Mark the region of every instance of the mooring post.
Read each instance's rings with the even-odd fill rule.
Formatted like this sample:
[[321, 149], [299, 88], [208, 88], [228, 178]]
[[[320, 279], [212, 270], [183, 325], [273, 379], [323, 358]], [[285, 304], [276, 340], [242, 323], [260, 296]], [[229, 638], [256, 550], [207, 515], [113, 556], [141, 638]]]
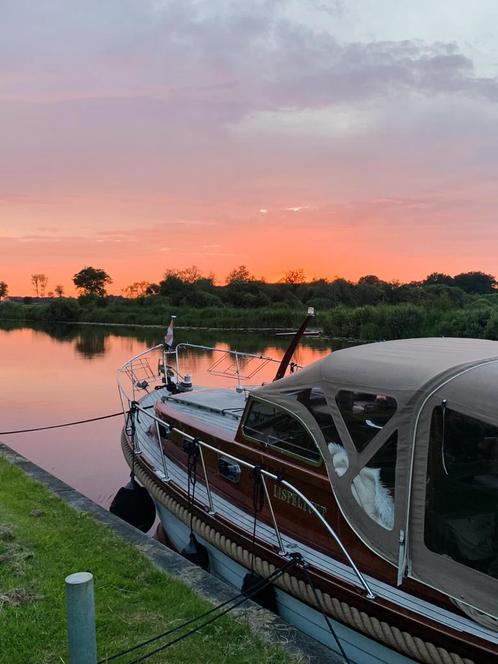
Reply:
[[96, 664], [97, 659], [94, 591], [93, 576], [90, 572], [80, 572], [69, 575], [65, 578], [68, 633], [69, 659], [70, 664]]

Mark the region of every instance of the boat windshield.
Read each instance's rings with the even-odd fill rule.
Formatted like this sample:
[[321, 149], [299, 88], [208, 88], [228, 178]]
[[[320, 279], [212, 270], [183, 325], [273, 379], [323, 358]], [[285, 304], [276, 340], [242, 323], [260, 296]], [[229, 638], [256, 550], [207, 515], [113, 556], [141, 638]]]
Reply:
[[341, 440], [327, 403], [325, 395], [321, 389], [317, 387], [289, 391], [285, 393], [288, 398], [294, 398], [308, 409], [320, 428], [327, 444], [331, 443], [342, 445]]
[[251, 403], [246, 417], [243, 423], [242, 428], [245, 435], [267, 446], [275, 448], [291, 456], [302, 459], [316, 465], [321, 463], [321, 455], [311, 434], [296, 417], [276, 404], [254, 399]]
[[432, 415], [427, 480], [427, 495], [425, 517], [425, 544], [431, 551], [451, 558], [456, 561], [498, 579], [498, 427], [453, 410], [444, 403], [435, 408]]
[[346, 390], [340, 390], [336, 396], [336, 402], [355, 446], [358, 452], [362, 452], [371, 441], [395, 414], [397, 406], [395, 399], [389, 396], [381, 394], [354, 392]]

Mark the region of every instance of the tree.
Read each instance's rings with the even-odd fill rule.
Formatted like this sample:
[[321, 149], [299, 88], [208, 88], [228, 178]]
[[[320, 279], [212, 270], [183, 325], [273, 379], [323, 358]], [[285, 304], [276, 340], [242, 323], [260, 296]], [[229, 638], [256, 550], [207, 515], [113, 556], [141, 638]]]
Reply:
[[215, 306], [220, 303], [220, 299], [214, 294], [214, 275], [211, 274], [204, 278], [197, 266], [193, 265], [182, 269], [170, 269], [165, 272], [164, 277], [158, 285], [154, 284], [150, 285], [146, 292], [148, 294], [158, 294], [169, 298], [170, 302], [175, 306], [179, 305], [194, 306]]
[[162, 281], [159, 282], [159, 295], [171, 298], [171, 302], [176, 306], [180, 304], [181, 300], [185, 297], [192, 287], [191, 285], [181, 279], [178, 275], [178, 271], [174, 270], [167, 270]]
[[227, 285], [222, 290], [224, 300], [231, 305], [237, 307], [263, 307], [271, 305], [271, 302], [265, 291], [267, 290], [268, 285], [256, 279], [249, 271], [245, 265], [241, 265], [230, 272], [226, 280]]
[[330, 298], [335, 305], [340, 304], [351, 306], [354, 302], [354, 288], [351, 282], [341, 278], [338, 278], [331, 282], [329, 288]]
[[45, 297], [45, 293], [47, 284], [48, 282], [48, 278], [43, 274], [38, 276], [40, 276], [40, 293], [41, 297]]
[[454, 276], [454, 285], [469, 293], [480, 294], [490, 294], [496, 292], [497, 282], [493, 275], [484, 273], [479, 271], [470, 271], [472, 272], [461, 273]]
[[140, 282], [135, 282], [126, 287], [122, 289], [128, 298], [132, 298], [143, 297], [147, 292], [150, 286], [150, 283], [146, 281], [142, 281]]
[[158, 295], [160, 292], [160, 285], [156, 283], [151, 283], [146, 289], [145, 295], [146, 294], [147, 296], [151, 296]]
[[292, 285], [305, 284], [305, 276], [304, 271], [301, 267], [297, 269], [291, 269], [286, 272], [283, 277], [281, 281], [285, 284]]
[[31, 277], [31, 281], [33, 285], [34, 290], [37, 297], [39, 296], [39, 276], [41, 275], [36, 274], [32, 274]]
[[355, 287], [354, 294], [355, 302], [360, 305], [374, 305], [382, 302], [385, 298], [384, 290], [378, 285], [364, 280]]
[[6, 282], [2, 281], [0, 281], [0, 300], [7, 296], [8, 290], [8, 286]]
[[105, 285], [112, 283], [112, 279], [103, 269], [87, 266], [74, 275], [73, 282], [78, 290], [82, 292], [85, 295], [94, 295], [98, 297], [105, 297], [106, 295]]
[[184, 282], [187, 283], [192, 284], [202, 279], [202, 275], [196, 265], [192, 265], [176, 272], [176, 276]]
[[58, 298], [59, 296], [59, 298], [63, 297], [64, 293], [64, 289], [63, 285], [59, 284], [55, 286], [54, 291]]
[[229, 285], [235, 283], [246, 283], [254, 280], [254, 277], [249, 271], [246, 265], [240, 265], [239, 267], [235, 268], [227, 275], [226, 280], [226, 284]]
[[45, 274], [41, 273], [31, 274], [31, 280], [37, 297], [44, 297], [47, 284], [48, 280]]
[[441, 284], [449, 286], [455, 285], [453, 277], [449, 275], [442, 273], [436, 272], [429, 274], [426, 278], [422, 283], [424, 285], [437, 285]]
[[76, 321], [78, 320], [81, 312], [80, 304], [76, 300], [72, 299], [60, 298], [61, 297], [51, 300], [49, 305], [47, 318], [51, 321], [57, 321], [61, 322]]
[[380, 281], [380, 279], [375, 275], [366, 275], [359, 278], [358, 283], [360, 285], [365, 284], [375, 286], [379, 285]]

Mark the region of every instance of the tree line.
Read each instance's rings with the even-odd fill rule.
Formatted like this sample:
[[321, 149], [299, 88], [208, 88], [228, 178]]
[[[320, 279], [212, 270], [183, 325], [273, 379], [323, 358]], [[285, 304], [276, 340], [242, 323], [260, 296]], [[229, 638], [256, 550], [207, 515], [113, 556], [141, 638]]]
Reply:
[[[302, 269], [290, 269], [278, 283], [269, 283], [252, 275], [246, 265], [238, 266], [229, 273], [223, 285], [217, 284], [214, 274], [205, 275], [194, 265], [181, 269], [168, 269], [160, 282], [137, 281], [123, 289], [123, 296], [110, 296], [115, 300], [123, 297], [132, 300], [150, 297], [166, 298], [172, 306], [212, 307], [223, 306], [252, 308], [276, 305], [293, 306], [305, 305], [328, 309], [338, 306], [358, 306], [384, 304], [415, 303], [419, 304], [435, 298], [445, 300], [448, 306], [462, 304], [466, 294], [483, 296], [498, 293], [498, 284], [494, 276], [480, 271], [465, 272], [453, 276], [436, 272], [429, 274], [424, 280], [405, 283], [397, 281], [385, 281], [374, 275], [364, 275], [356, 283], [339, 277], [332, 280], [320, 278], [307, 281]], [[112, 278], [104, 269], [86, 266], [74, 275], [72, 280], [83, 304], [108, 297], [107, 286], [112, 283]], [[31, 280], [37, 297], [45, 297], [48, 279], [44, 273], [32, 274]], [[64, 297], [64, 287], [58, 283], [53, 292], [47, 292], [47, 297]], [[0, 280], [0, 299], [8, 295], [8, 285]]]
[[356, 282], [340, 278], [306, 280], [302, 270], [291, 270], [277, 283], [269, 283], [252, 275], [246, 266], [240, 266], [231, 271], [224, 284], [217, 284], [214, 275], [204, 275], [194, 266], [176, 270], [167, 270], [158, 283], [136, 282], [127, 287], [121, 296], [107, 295], [107, 287], [113, 280], [105, 270], [87, 266], [74, 275], [73, 281], [79, 293], [79, 298], [56, 297], [41, 302], [18, 304], [14, 302], [3, 302], [0, 306], [0, 319], [48, 321], [78, 321], [131, 324], [164, 325], [171, 313], [176, 313], [180, 325], [219, 328], [295, 328], [301, 321], [305, 307], [313, 306], [318, 313], [315, 325], [331, 336], [352, 339], [371, 340], [419, 336], [465, 336], [498, 339], [498, 283], [493, 275], [478, 271], [466, 272], [452, 276], [441, 273], [432, 273], [422, 280], [406, 283], [385, 281], [374, 275], [364, 275]]

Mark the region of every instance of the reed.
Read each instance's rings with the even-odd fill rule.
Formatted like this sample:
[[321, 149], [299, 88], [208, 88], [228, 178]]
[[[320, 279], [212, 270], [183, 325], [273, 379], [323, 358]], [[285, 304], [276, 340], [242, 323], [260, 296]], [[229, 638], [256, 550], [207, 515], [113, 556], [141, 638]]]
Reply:
[[[177, 325], [205, 328], [262, 329], [295, 329], [302, 321], [305, 305], [288, 305], [280, 303], [270, 306], [248, 308], [220, 305], [201, 308], [181, 305], [173, 306], [167, 298], [157, 297], [139, 298], [135, 300], [110, 299], [87, 302], [69, 298], [63, 298], [42, 304], [23, 304], [10, 302], [0, 303], [0, 320], [11, 320], [53, 323], [58, 322], [87, 322], [129, 325], [155, 325], [164, 326], [173, 312], [177, 317]], [[372, 304], [357, 306], [338, 305], [318, 310], [317, 317], [313, 326], [323, 330], [325, 334], [332, 337], [369, 341], [428, 336], [450, 336], [498, 339], [498, 295], [449, 299], [446, 295], [442, 298], [431, 298], [430, 293], [416, 303], [411, 302]]]

